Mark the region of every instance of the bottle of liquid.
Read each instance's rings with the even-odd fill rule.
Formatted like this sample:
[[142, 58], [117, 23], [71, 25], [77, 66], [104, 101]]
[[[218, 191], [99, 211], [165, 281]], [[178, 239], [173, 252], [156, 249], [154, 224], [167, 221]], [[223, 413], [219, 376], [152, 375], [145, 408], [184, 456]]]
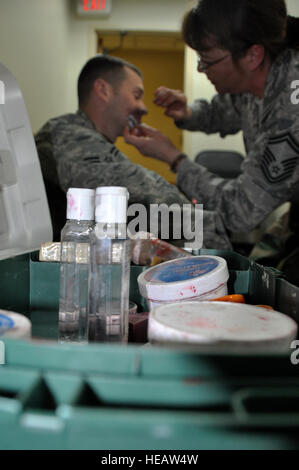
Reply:
[[89, 258], [89, 237], [94, 225], [95, 190], [90, 189], [74, 188], [70, 188], [67, 193], [67, 221], [61, 233], [60, 287], [59, 310], [59, 340], [61, 343], [70, 342], [83, 344], [88, 342], [88, 280]]
[[126, 343], [128, 339], [129, 284], [130, 278], [130, 241], [127, 237], [126, 225], [128, 193], [126, 188], [120, 187], [101, 187], [96, 189], [96, 204], [95, 217], [96, 223], [90, 237], [90, 259], [89, 282], [89, 340], [97, 342], [113, 342]]

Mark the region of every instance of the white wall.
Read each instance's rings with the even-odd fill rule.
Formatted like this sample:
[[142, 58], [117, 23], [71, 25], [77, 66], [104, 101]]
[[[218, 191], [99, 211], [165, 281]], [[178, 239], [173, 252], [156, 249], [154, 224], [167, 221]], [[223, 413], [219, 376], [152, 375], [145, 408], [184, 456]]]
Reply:
[[[96, 20], [78, 18], [74, 11], [75, 0], [0, 0], [0, 59], [15, 75], [23, 92], [34, 132], [49, 118], [66, 112], [75, 111], [77, 106], [76, 91], [76, 82], [79, 71], [86, 60], [96, 52], [95, 30], [118, 30], [122, 29], [133, 30], [179, 31], [184, 12], [197, 2], [194, 0], [112, 0], [112, 14], [108, 19]], [[185, 87], [190, 99], [201, 96], [209, 98], [215, 91], [203, 74], [196, 73], [195, 54], [189, 49], [186, 54]], [[188, 132], [185, 137], [185, 147], [189, 155], [193, 155], [203, 148], [242, 148], [240, 136], [223, 139], [213, 136], [208, 137]], [[299, 0], [287, 0], [290, 13], [299, 16]]]
[[1, 0], [0, 5], [0, 59], [14, 74], [23, 92], [31, 120], [32, 127], [36, 129], [44, 122], [46, 118], [65, 111], [65, 91], [68, 87], [65, 71], [69, 49], [68, 16], [68, 4], [63, 0]]
[[299, 16], [299, 4], [298, 0], [286, 0], [287, 7], [288, 9], [288, 13], [293, 16]]
[[75, 13], [76, 0], [0, 0], [0, 59], [14, 74], [23, 92], [34, 133], [48, 118], [67, 112], [75, 111], [77, 106], [76, 89], [76, 82], [79, 72], [86, 60], [96, 52], [95, 29], [118, 30], [122, 29], [135, 30], [179, 31], [182, 18], [189, 0], [112, 0], [112, 15], [107, 19], [98, 20], [79, 18]]

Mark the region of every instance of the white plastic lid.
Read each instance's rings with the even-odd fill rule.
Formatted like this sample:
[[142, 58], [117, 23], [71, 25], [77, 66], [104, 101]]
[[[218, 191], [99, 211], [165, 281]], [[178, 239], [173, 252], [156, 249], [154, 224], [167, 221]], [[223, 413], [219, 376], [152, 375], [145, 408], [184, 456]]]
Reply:
[[281, 313], [250, 305], [225, 302], [184, 302], [177, 304], [168, 304], [154, 308], [149, 314], [148, 335], [151, 341], [216, 345], [234, 345], [250, 347], [262, 346], [264, 348], [275, 346], [286, 349], [290, 347], [290, 342], [297, 337], [297, 323], [289, 317]]
[[91, 189], [79, 188], [69, 188], [67, 192], [67, 219], [84, 220], [94, 220], [95, 196], [95, 190]]
[[107, 187], [98, 187], [96, 190], [96, 203], [95, 218], [96, 222], [105, 223], [126, 223], [127, 217], [127, 206], [129, 195], [127, 188], [123, 187], [113, 186]]
[[201, 295], [209, 292], [226, 283], [229, 277], [229, 274], [226, 261], [222, 257], [201, 255], [168, 261], [148, 269], [138, 276], [138, 282], [140, 293], [145, 298], [155, 301], [175, 301], [195, 298]]
[[13, 338], [31, 338], [31, 323], [29, 319], [23, 315], [10, 311], [0, 310], [0, 337]]

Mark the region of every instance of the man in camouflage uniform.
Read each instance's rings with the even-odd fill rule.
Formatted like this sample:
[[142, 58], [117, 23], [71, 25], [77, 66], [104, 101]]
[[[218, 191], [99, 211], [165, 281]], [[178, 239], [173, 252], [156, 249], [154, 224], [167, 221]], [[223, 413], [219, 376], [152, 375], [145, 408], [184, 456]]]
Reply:
[[[99, 55], [85, 63], [78, 80], [79, 110], [74, 114], [68, 114], [49, 120], [36, 135], [35, 139], [46, 187], [59, 187], [65, 192], [71, 187], [95, 188], [101, 186], [126, 186], [130, 195], [129, 204], [137, 203], [145, 205], [148, 209], [150, 204], [190, 204], [189, 200], [173, 185], [169, 183], [156, 173], [133, 163], [114, 146], [115, 139], [124, 133], [131, 115], [138, 124], [147, 111], [143, 101], [143, 85], [140, 71], [132, 65], [117, 58]], [[207, 212], [204, 216], [204, 247], [230, 248], [230, 243], [228, 239], [220, 216], [215, 212]], [[51, 213], [54, 220], [57, 213], [57, 202], [54, 202]], [[55, 239], [60, 231], [56, 231]], [[48, 201], [51, 205], [51, 196]]]
[[[242, 10], [244, 3], [231, 0], [201, 0], [197, 8], [191, 10], [184, 20], [183, 33], [185, 41], [198, 52], [198, 71], [205, 73], [218, 92], [211, 102], [201, 99], [188, 106], [184, 95], [179, 91], [161, 87], [156, 91], [155, 102], [166, 109], [165, 114], [173, 118], [180, 128], [209, 134], [219, 132], [221, 137], [243, 131], [246, 153], [240, 176], [233, 179], [224, 179], [210, 172], [203, 166], [191, 161], [178, 150], [175, 155], [173, 144], [157, 130], [141, 126], [139, 135], [125, 133], [126, 141], [134, 145], [145, 155], [154, 157], [160, 147], [165, 150], [158, 156], [178, 172], [177, 185], [190, 200], [195, 199], [204, 205], [204, 209], [215, 210], [222, 215], [227, 231], [240, 232], [251, 231], [277, 207], [287, 201], [297, 201], [299, 194], [299, 106], [295, 87], [299, 77], [299, 51], [285, 46], [285, 32], [289, 30], [288, 20], [282, 9], [283, 0], [274, 3], [267, 0], [250, 0], [248, 8], [254, 7], [258, 13], [260, 4], [281, 26], [281, 45], [276, 51], [267, 44], [268, 36], [265, 41], [249, 43], [239, 55], [234, 50], [234, 46], [239, 46], [233, 32], [225, 48], [225, 37], [236, 12], [236, 22], [247, 16]], [[249, 28], [254, 29], [256, 22], [245, 26], [240, 24], [240, 38], [243, 30], [248, 33]], [[272, 43], [278, 48], [280, 38], [277, 31]], [[224, 35], [220, 40], [217, 36], [225, 20]]]

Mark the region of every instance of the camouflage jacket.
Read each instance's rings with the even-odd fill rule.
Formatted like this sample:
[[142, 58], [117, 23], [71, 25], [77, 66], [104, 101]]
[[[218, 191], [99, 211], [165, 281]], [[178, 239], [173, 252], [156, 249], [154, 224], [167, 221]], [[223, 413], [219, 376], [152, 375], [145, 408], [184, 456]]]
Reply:
[[[175, 204], [190, 204], [189, 200], [180, 192], [176, 186], [169, 183], [158, 174], [132, 162], [101, 134], [96, 129], [85, 113], [79, 111], [75, 114], [68, 114], [49, 120], [40, 130], [35, 137], [37, 149], [44, 178], [61, 187], [65, 192], [70, 187], [81, 187], [93, 189], [100, 186], [126, 186], [130, 195], [129, 204], [137, 203], [142, 204], [148, 208], [150, 204], [159, 204], [164, 203], [168, 205]], [[230, 248], [230, 244], [220, 216], [215, 211], [208, 211], [204, 216], [204, 247], [209, 248]]]
[[242, 174], [237, 179], [223, 179], [208, 171], [202, 166], [187, 159], [180, 165], [178, 173], [178, 186], [190, 200], [194, 198], [208, 210], [216, 210], [222, 215], [226, 229], [231, 231], [246, 232], [254, 228], [273, 210], [285, 201], [297, 201], [299, 194], [299, 92], [294, 88], [299, 87], [299, 52], [288, 48], [273, 62], [268, 76], [263, 100], [251, 94], [231, 95], [227, 94], [215, 96], [210, 103], [204, 100], [196, 100], [192, 106], [193, 113], [190, 120], [176, 123], [181, 128], [201, 131], [209, 134], [219, 132], [221, 137], [243, 131], [246, 154], [242, 167]]

